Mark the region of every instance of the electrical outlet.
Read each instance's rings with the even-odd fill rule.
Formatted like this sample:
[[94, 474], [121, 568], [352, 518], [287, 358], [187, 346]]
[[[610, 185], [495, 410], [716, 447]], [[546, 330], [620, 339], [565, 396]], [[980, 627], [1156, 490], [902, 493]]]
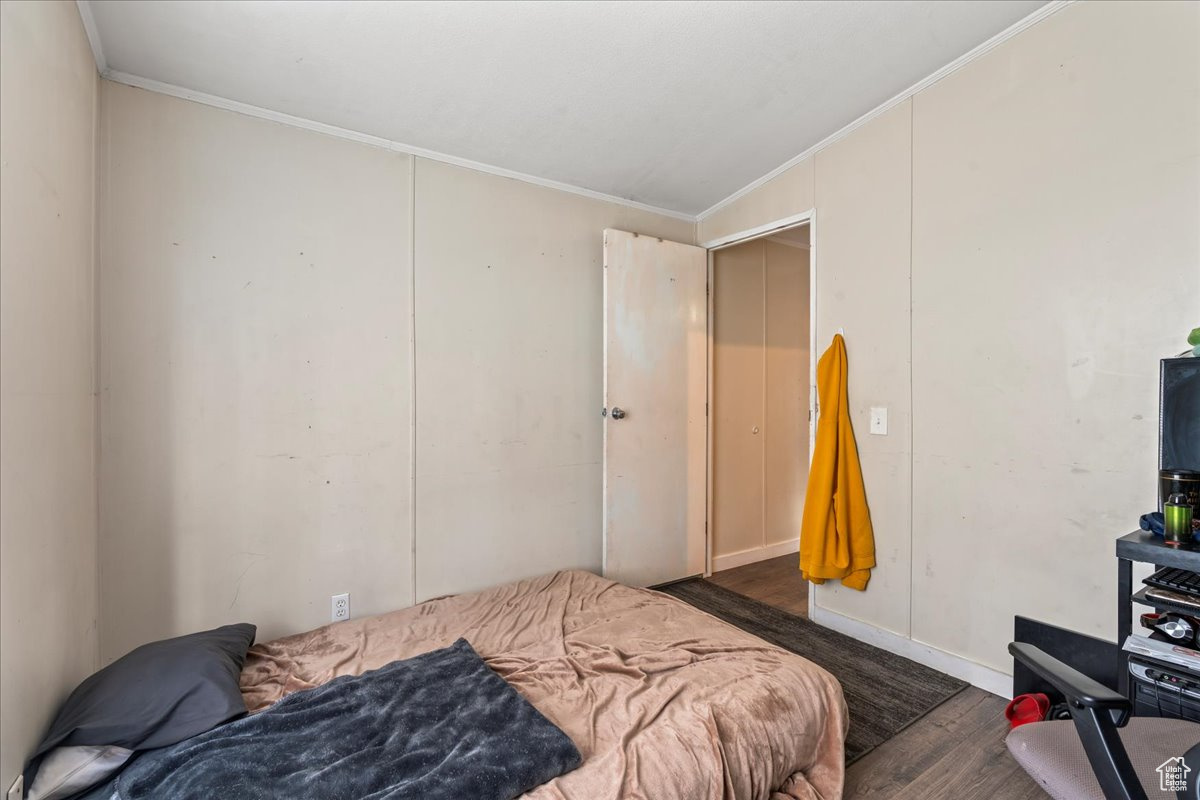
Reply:
[[24, 793], [23, 775], [19, 775], [9, 789], [6, 796], [7, 800], [22, 800]]
[[331, 621], [336, 622], [350, 619], [351, 614], [350, 609], [350, 597], [349, 593], [345, 593], [331, 596]]

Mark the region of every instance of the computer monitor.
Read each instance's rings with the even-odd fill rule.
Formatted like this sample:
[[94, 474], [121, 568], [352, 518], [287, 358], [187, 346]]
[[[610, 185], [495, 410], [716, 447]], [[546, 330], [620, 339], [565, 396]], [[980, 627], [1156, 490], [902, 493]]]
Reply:
[[1200, 471], [1200, 358], [1192, 357], [1162, 358], [1160, 374], [1160, 406], [1159, 469], [1182, 470]]

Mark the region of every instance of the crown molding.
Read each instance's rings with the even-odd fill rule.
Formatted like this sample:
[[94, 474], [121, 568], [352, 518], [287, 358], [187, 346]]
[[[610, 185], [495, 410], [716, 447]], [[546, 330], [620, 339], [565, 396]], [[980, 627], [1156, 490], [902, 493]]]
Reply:
[[1001, 44], [1074, 2], [1076, 0], [1055, 0], [1041, 7], [981, 44], [883, 103], [766, 174], [696, 215], [697, 223], [704, 220], [825, 148], [847, 136], [858, 128], [981, 57]]
[[103, 76], [108, 70], [107, 62], [90, 4], [89, 0], [75, 0], [89, 44], [99, 73]]
[[311, 120], [119, 71], [107, 70], [101, 76], [111, 81], [245, 115], [385, 149], [569, 193], [591, 199], [620, 205], [692, 223], [696, 221], [693, 215], [654, 206], [592, 190], [491, 165], [320, 122]]
[[655, 206], [573, 185], [443, 153], [372, 135], [315, 121], [115, 70], [109, 69], [90, 5], [90, 0], [76, 0], [98, 70], [103, 78], [127, 85], [282, 124], [498, 176], [692, 223], [699, 223], [823, 149], [844, 138], [855, 130], [989, 52], [1001, 44], [1077, 0], [1053, 0], [986, 41], [769, 172], [696, 215]]

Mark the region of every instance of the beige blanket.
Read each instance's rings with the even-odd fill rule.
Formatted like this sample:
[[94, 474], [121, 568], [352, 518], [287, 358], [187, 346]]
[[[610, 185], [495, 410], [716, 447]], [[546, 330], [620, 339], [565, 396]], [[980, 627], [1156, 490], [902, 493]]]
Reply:
[[841, 796], [847, 715], [841, 688], [830, 674], [813, 664], [661, 593], [627, 587], [586, 572], [566, 571], [474, 593], [435, 600], [397, 612], [335, 624], [252, 647], [241, 677], [243, 696], [252, 712], [266, 707], [289, 692], [318, 685], [340, 675], [357, 674], [467, 638], [486, 663], [575, 741], [585, 760], [579, 768], [524, 795], [531, 800], [606, 800], [625, 797], [667, 800], [786, 798], [833, 800]]

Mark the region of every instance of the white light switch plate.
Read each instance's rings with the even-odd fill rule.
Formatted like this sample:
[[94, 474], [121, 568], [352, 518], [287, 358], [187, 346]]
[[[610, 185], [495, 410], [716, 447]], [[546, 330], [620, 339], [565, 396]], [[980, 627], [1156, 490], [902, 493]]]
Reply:
[[23, 779], [23, 775], [19, 775], [13, 783], [6, 795], [7, 800], [22, 800], [24, 792]]
[[870, 434], [877, 435], [887, 435], [888, 431], [888, 411], [886, 407], [872, 407], [870, 410]]

